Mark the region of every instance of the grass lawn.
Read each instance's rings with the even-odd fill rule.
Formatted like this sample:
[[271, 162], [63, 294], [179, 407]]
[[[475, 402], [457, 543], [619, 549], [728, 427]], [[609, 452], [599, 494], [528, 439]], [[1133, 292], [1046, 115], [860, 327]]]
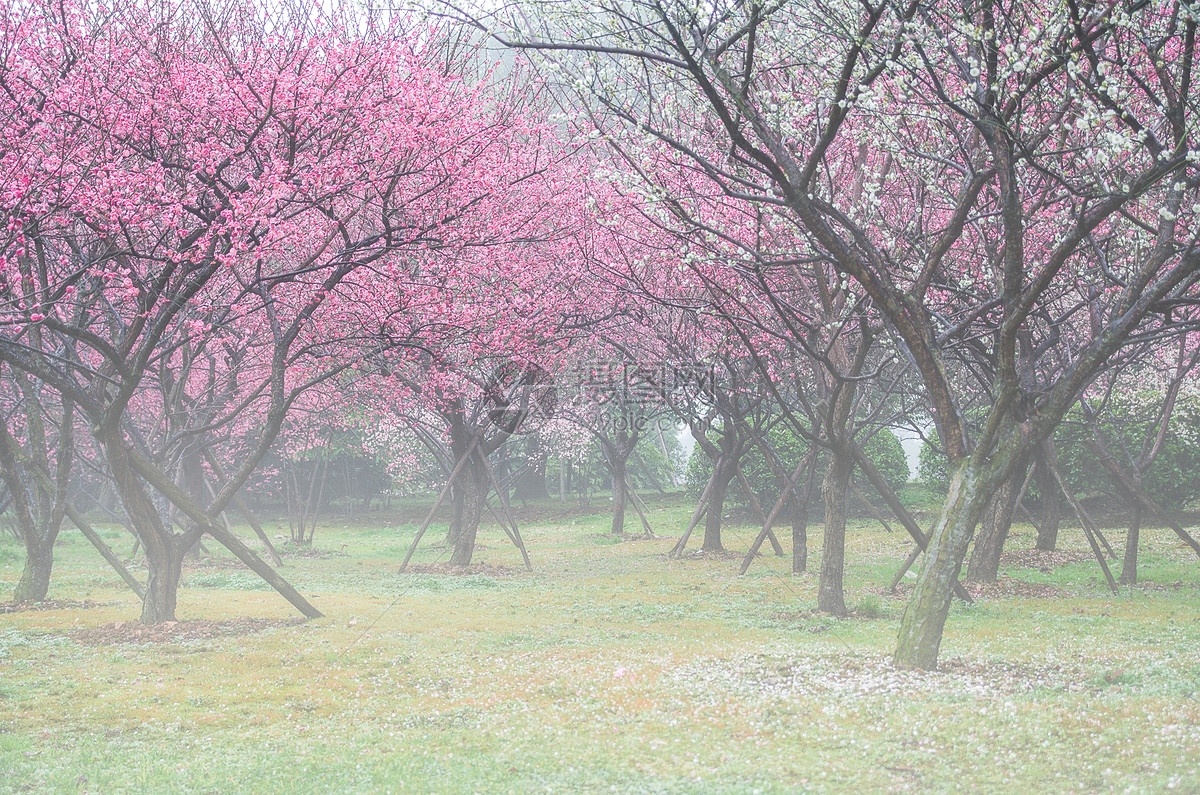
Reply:
[[[483, 531], [472, 574], [446, 574], [439, 565], [449, 557], [436, 526], [414, 560], [423, 570], [401, 574], [396, 569], [417, 528], [385, 518], [325, 524], [312, 550], [288, 555], [283, 573], [327, 615], [302, 623], [289, 605], [231, 558], [213, 554], [185, 567], [176, 626], [146, 634], [136, 623], [139, 603], [76, 531], [63, 530], [51, 591], [52, 609], [0, 612], [0, 792], [764, 792], [899, 790], [1200, 792], [1200, 562], [1167, 531], [1143, 530], [1142, 586], [1110, 595], [1078, 529], [1063, 528], [1059, 554], [1031, 556], [1033, 529], [1017, 525], [1000, 585], [950, 612], [939, 673], [901, 673], [888, 665], [904, 600], [882, 593], [910, 544], [871, 521], [854, 522], [847, 545], [847, 599], [857, 615], [841, 621], [814, 614], [816, 575], [790, 576], [788, 559], [764, 557], [739, 578], [737, 555], [664, 558], [691, 511], [681, 498], [651, 504], [656, 539], [616, 542], [605, 535], [606, 514], [575, 515], [542, 506], [522, 527], [534, 565], [529, 573], [499, 530]], [[21, 571], [22, 549], [8, 536], [0, 540], [0, 593], [7, 599]], [[736, 523], [725, 535], [730, 550], [745, 551], [756, 528]], [[811, 570], [819, 563], [820, 526], [810, 532]], [[109, 527], [110, 544], [128, 552], [130, 538]]]

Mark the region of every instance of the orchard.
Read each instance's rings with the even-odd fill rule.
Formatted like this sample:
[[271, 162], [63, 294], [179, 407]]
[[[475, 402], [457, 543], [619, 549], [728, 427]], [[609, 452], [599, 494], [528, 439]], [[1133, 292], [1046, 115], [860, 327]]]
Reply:
[[[1, 613], [0, 786], [23, 790], [810, 791], [1050, 787], [1058, 791], [1200, 789], [1200, 623], [1200, 104], [1196, 3], [683, 2], [428, 1], [408, 7], [202, 2], [0, 0], [0, 585], [12, 598]], [[133, 776], [128, 763], [169, 730], [173, 747]], [[962, 723], [1002, 702], [1012, 716]], [[173, 686], [150, 688], [154, 668], [170, 668]], [[249, 716], [246, 746], [227, 708]], [[266, 748], [293, 756], [279, 772]], [[329, 745], [304, 735], [319, 723]]]

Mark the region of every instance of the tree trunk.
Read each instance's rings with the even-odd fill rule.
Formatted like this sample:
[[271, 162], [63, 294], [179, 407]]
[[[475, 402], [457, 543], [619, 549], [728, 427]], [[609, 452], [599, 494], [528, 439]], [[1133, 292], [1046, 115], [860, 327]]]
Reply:
[[455, 507], [455, 525], [452, 529], [453, 547], [450, 564], [460, 566], [468, 566], [471, 562], [479, 528], [486, 504], [486, 498], [489, 490], [487, 469], [475, 458], [483, 453], [475, 451], [472, 458], [464, 468], [456, 484]]
[[[308, 520], [308, 531], [306, 537], [302, 531], [300, 540], [302, 545], [311, 547], [315, 534], [315, 526], [323, 500], [323, 495], [328, 479], [329, 457], [329, 448], [330, 442], [327, 442], [319, 465], [321, 476], [314, 495], [312, 482], [310, 484], [309, 495], [305, 501], [305, 510]], [[314, 470], [314, 479], [316, 476], [316, 470]]]
[[843, 580], [846, 519], [846, 494], [852, 469], [852, 460], [845, 450], [835, 447], [831, 452], [829, 465], [822, 486], [825, 510], [825, 527], [818, 590], [818, 610], [840, 617], [848, 615], [844, 599]]
[[24, 570], [14, 592], [13, 601], [17, 603], [43, 601], [47, 598], [53, 563], [53, 536], [49, 543], [26, 537], [26, 557]]
[[[299, 478], [295, 462], [289, 462], [286, 467], [284, 478], [284, 494], [289, 525], [289, 532], [290, 540], [295, 544], [299, 544], [304, 534], [303, 518], [301, 518]], [[296, 523], [301, 522], [298, 530]]]
[[[217, 523], [210, 514], [186, 492], [178, 488], [170, 478], [152, 463], [122, 445], [120, 432], [108, 429], [98, 432], [96, 438], [104, 447], [113, 479], [121, 492], [121, 498], [134, 529], [147, 549], [147, 557], [161, 561], [181, 562], [181, 550], [194, 538], [206, 532], [214, 537], [307, 617], [318, 617], [322, 614], [246, 546]], [[150, 620], [168, 620], [174, 610], [174, 594], [178, 587], [179, 565], [160, 566], [150, 574], [160, 574], [154, 592], [163, 591], [167, 596], [161, 599], [155, 594], [147, 594], [153, 609], [144, 608], [144, 615]], [[177, 536], [164, 525], [142, 485], [143, 480], [182, 511], [195, 524], [183, 536]], [[219, 501], [212, 505], [211, 510], [224, 510]]]
[[44, 489], [30, 489], [23, 478], [17, 459], [21, 449], [6, 427], [0, 426], [0, 477], [9, 494], [19, 537], [23, 540], [26, 556], [24, 570], [14, 592], [13, 602], [38, 602], [46, 600], [53, 563], [53, 545], [59, 530], [61, 519], [46, 503], [51, 495]]
[[[127, 517], [145, 551], [149, 572], [141, 617], [143, 624], [152, 624], [175, 620], [176, 599], [184, 550], [177, 549], [176, 536], [164, 522], [133, 467], [132, 455], [125, 446], [119, 430], [108, 429], [97, 437], [103, 447], [115, 485]], [[174, 486], [170, 479], [164, 477], [168, 485]]]
[[1056, 465], [1056, 452], [1053, 439], [1048, 439], [1038, 446], [1037, 478], [1038, 488], [1040, 492], [1042, 521], [1038, 529], [1036, 549], [1042, 551], [1055, 551], [1060, 521], [1060, 492], [1052, 473], [1053, 466]]
[[[175, 482], [178, 487], [189, 494], [198, 504], [206, 504], [208, 497], [203, 467], [198, 450], [193, 443], [186, 452], [181, 455]], [[203, 550], [200, 538], [196, 537], [195, 541], [185, 552], [185, 557], [193, 560], [199, 558]], [[166, 513], [172, 522], [178, 522], [180, 514], [178, 507], [172, 505]]]
[[53, 562], [53, 545], [58, 533], [58, 527], [48, 527], [43, 533], [34, 518], [30, 506], [29, 496], [24, 484], [17, 475], [13, 458], [3, 454], [5, 481], [12, 498], [17, 527], [24, 544], [26, 556], [23, 572], [14, 592], [13, 601], [17, 603], [43, 601], [47, 597]]
[[1014, 472], [997, 490], [984, 513], [984, 519], [968, 564], [966, 580], [979, 583], [994, 583], [998, 576], [998, 568], [1005, 541], [1010, 530], [1019, 490], [1019, 479], [1023, 478], [1023, 467], [1018, 467]]
[[808, 548], [807, 539], [807, 530], [809, 506], [812, 496], [817, 465], [817, 459], [814, 453], [811, 461], [805, 469], [805, 484], [803, 490], [794, 490], [791, 498], [793, 507], [792, 518], [792, 540], [793, 544], [792, 571], [795, 575], [807, 571]]
[[463, 514], [465, 502], [464, 497], [464, 485], [460, 480], [453, 483], [450, 488], [451, 512], [451, 520], [447, 530], [446, 541], [447, 546], [454, 547], [458, 542], [458, 536], [464, 524], [463, 519]]
[[610, 453], [610, 470], [612, 477], [613, 514], [611, 533], [616, 536], [624, 536], [624, 522], [626, 509], [627, 491], [625, 487], [625, 483], [627, 468], [627, 460], [616, 453]]
[[793, 505], [792, 514], [792, 574], [803, 574], [807, 569], [808, 550], [807, 537], [807, 507], [801, 507], [798, 501]]
[[922, 568], [902, 618], [894, 664], [901, 668], [931, 670], [936, 669], [941, 639], [952, 596], [971, 537], [989, 501], [989, 496], [1006, 467], [1005, 455], [1011, 457], [1011, 453], [998, 451], [986, 458], [988, 466], [979, 463], [974, 456], [953, 467], [946, 501], [929, 540], [923, 559]]
[[1122, 570], [1119, 581], [1121, 585], [1135, 585], [1137, 581], [1137, 559], [1142, 507], [1140, 502], [1135, 498], [1133, 502], [1132, 513], [1124, 551]]
[[176, 549], [173, 543], [163, 544], [146, 544], [146, 554], [149, 573], [141, 615], [141, 622], [148, 625], [177, 620], [175, 615], [177, 595], [184, 555]]
[[724, 548], [722, 543], [721, 528], [723, 519], [724, 503], [728, 487], [736, 473], [736, 466], [730, 464], [729, 459], [720, 456], [714, 465], [714, 474], [707, 507], [704, 538], [701, 551], [712, 552], [723, 552]]

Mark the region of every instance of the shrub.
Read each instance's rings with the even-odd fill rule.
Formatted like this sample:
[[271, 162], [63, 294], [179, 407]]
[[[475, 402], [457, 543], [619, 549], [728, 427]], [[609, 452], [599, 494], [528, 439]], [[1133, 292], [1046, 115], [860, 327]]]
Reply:
[[918, 480], [932, 490], [937, 491], [944, 491], [948, 486], [947, 457], [943, 451], [928, 441], [924, 441], [919, 452], [918, 467]]
[[[1200, 392], [1192, 390], [1181, 394], [1158, 457], [1143, 477], [1143, 484], [1152, 498], [1169, 510], [1178, 510], [1200, 498]], [[1164, 398], [1162, 390], [1143, 389], [1121, 392], [1110, 399], [1100, 423], [1111, 451], [1124, 464], [1123, 457], [1139, 455], [1143, 445], [1155, 431], [1154, 423]], [[1114, 483], [1099, 458], [1087, 445], [1094, 438], [1081, 410], [1076, 406], [1067, 415], [1055, 434], [1059, 470], [1071, 490], [1079, 495], [1113, 494]], [[918, 479], [932, 490], [943, 491], [947, 488], [946, 455], [939, 449], [927, 442], [922, 445], [919, 458]], [[1040, 498], [1035, 480], [1030, 483], [1026, 496], [1035, 502]]]
[[857, 617], [867, 619], [875, 619], [887, 617], [887, 611], [879, 597], [871, 595], [864, 595], [857, 600], [853, 605], [850, 612]]
[[[882, 429], [863, 442], [864, 450], [891, 488], [896, 491], [909, 481], [909, 468], [903, 448], [896, 436], [887, 429]], [[742, 458], [742, 469], [764, 510], [769, 511], [779, 496], [780, 488], [778, 480], [759, 448], [754, 445]], [[802, 460], [808, 449], [807, 441], [779, 423], [768, 433], [768, 442], [789, 475]], [[689, 460], [685, 478], [687, 493], [696, 499], [701, 495], [712, 472], [712, 463], [697, 445]], [[735, 479], [727, 494], [726, 502], [745, 505], [746, 501]], [[855, 472], [855, 482], [868, 496], [877, 496], [874, 489], [861, 473]], [[827, 454], [823, 453], [818, 458], [817, 487], [828, 461]], [[815, 490], [814, 499], [819, 499], [819, 488]], [[800, 483], [796, 486], [801, 490], [804, 484]]]
[[[1200, 497], [1200, 393], [1185, 392], [1180, 395], [1158, 456], [1143, 477], [1143, 485], [1154, 500], [1170, 510], [1178, 510]], [[1123, 465], [1126, 458], [1139, 456], [1145, 442], [1156, 432], [1155, 421], [1164, 396], [1160, 389], [1127, 390], [1114, 396], [1100, 420], [1109, 448]], [[1084, 421], [1081, 410], [1074, 407], [1061, 426], [1057, 438], [1059, 467], [1070, 488], [1080, 494], [1111, 494], [1115, 490], [1111, 478], [1097, 455], [1087, 448], [1093, 434]]]
[[[863, 443], [864, 451], [869, 459], [873, 462], [890, 488], [895, 491], [907, 484], [910, 477], [909, 465], [902, 445], [896, 435], [885, 428], [878, 431]], [[875, 489], [865, 490], [867, 494], [873, 494]], [[865, 476], [858, 479], [866, 483]]]

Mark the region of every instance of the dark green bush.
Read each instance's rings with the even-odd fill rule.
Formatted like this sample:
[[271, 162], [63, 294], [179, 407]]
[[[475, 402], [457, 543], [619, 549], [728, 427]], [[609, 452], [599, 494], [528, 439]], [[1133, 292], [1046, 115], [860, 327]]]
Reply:
[[[1177, 510], [1200, 499], [1200, 393], [1184, 392], [1178, 399], [1175, 412], [1157, 458], [1143, 477], [1143, 484], [1152, 498], [1170, 510]], [[1122, 464], [1140, 455], [1144, 445], [1156, 431], [1154, 424], [1164, 397], [1160, 390], [1126, 391], [1110, 400], [1100, 423], [1110, 449]], [[1074, 407], [1055, 433], [1059, 469], [1071, 490], [1080, 496], [1115, 494], [1113, 482], [1098, 456], [1088, 448], [1093, 436], [1080, 407]], [[927, 442], [921, 446], [917, 479], [936, 492], [944, 492], [948, 485], [945, 454]], [[1030, 483], [1026, 497], [1034, 502], [1039, 498], [1036, 481]]]
[[[1169, 510], [1177, 510], [1200, 498], [1200, 394], [1186, 392], [1181, 394], [1158, 456], [1143, 477], [1143, 484], [1152, 498]], [[1126, 464], [1129, 458], [1139, 456], [1147, 442], [1151, 443], [1156, 430], [1155, 421], [1164, 397], [1159, 390], [1131, 390], [1114, 397], [1101, 417], [1100, 425], [1110, 450], [1120, 463]], [[1082, 411], [1077, 407], [1071, 410], [1057, 434], [1059, 468], [1071, 489], [1081, 495], [1111, 494], [1115, 492], [1113, 482], [1098, 456], [1087, 447], [1093, 433], [1084, 421]]]
[[948, 486], [947, 457], [943, 451], [928, 441], [924, 441], [919, 452], [918, 465], [918, 480], [932, 490], [936, 492], [944, 491]]
[[[886, 429], [881, 429], [863, 443], [864, 452], [878, 469], [890, 488], [895, 491], [904, 486], [910, 479], [909, 465], [903, 447], [895, 434]], [[874, 497], [874, 489], [867, 489], [864, 484], [864, 492]], [[861, 476], [857, 479], [868, 486], [865, 476]]]
[[[901, 488], [909, 480], [909, 470], [906, 457], [901, 444], [894, 434], [884, 428], [863, 442], [865, 451], [893, 491]], [[742, 468], [763, 509], [768, 512], [778, 498], [780, 488], [778, 480], [759, 448], [755, 446], [746, 453], [742, 461]], [[768, 442], [790, 475], [807, 452], [807, 442], [780, 423], [768, 433]], [[693, 451], [686, 470], [685, 483], [689, 495], [698, 498], [703, 491], [712, 472], [712, 463], [698, 446]], [[741, 489], [734, 480], [727, 495], [727, 501], [733, 504], [746, 504]], [[855, 483], [869, 496], [878, 496], [862, 473], [855, 473]], [[818, 457], [818, 471], [814, 499], [819, 499], [819, 486], [827, 461], [827, 455], [823, 453]]]

